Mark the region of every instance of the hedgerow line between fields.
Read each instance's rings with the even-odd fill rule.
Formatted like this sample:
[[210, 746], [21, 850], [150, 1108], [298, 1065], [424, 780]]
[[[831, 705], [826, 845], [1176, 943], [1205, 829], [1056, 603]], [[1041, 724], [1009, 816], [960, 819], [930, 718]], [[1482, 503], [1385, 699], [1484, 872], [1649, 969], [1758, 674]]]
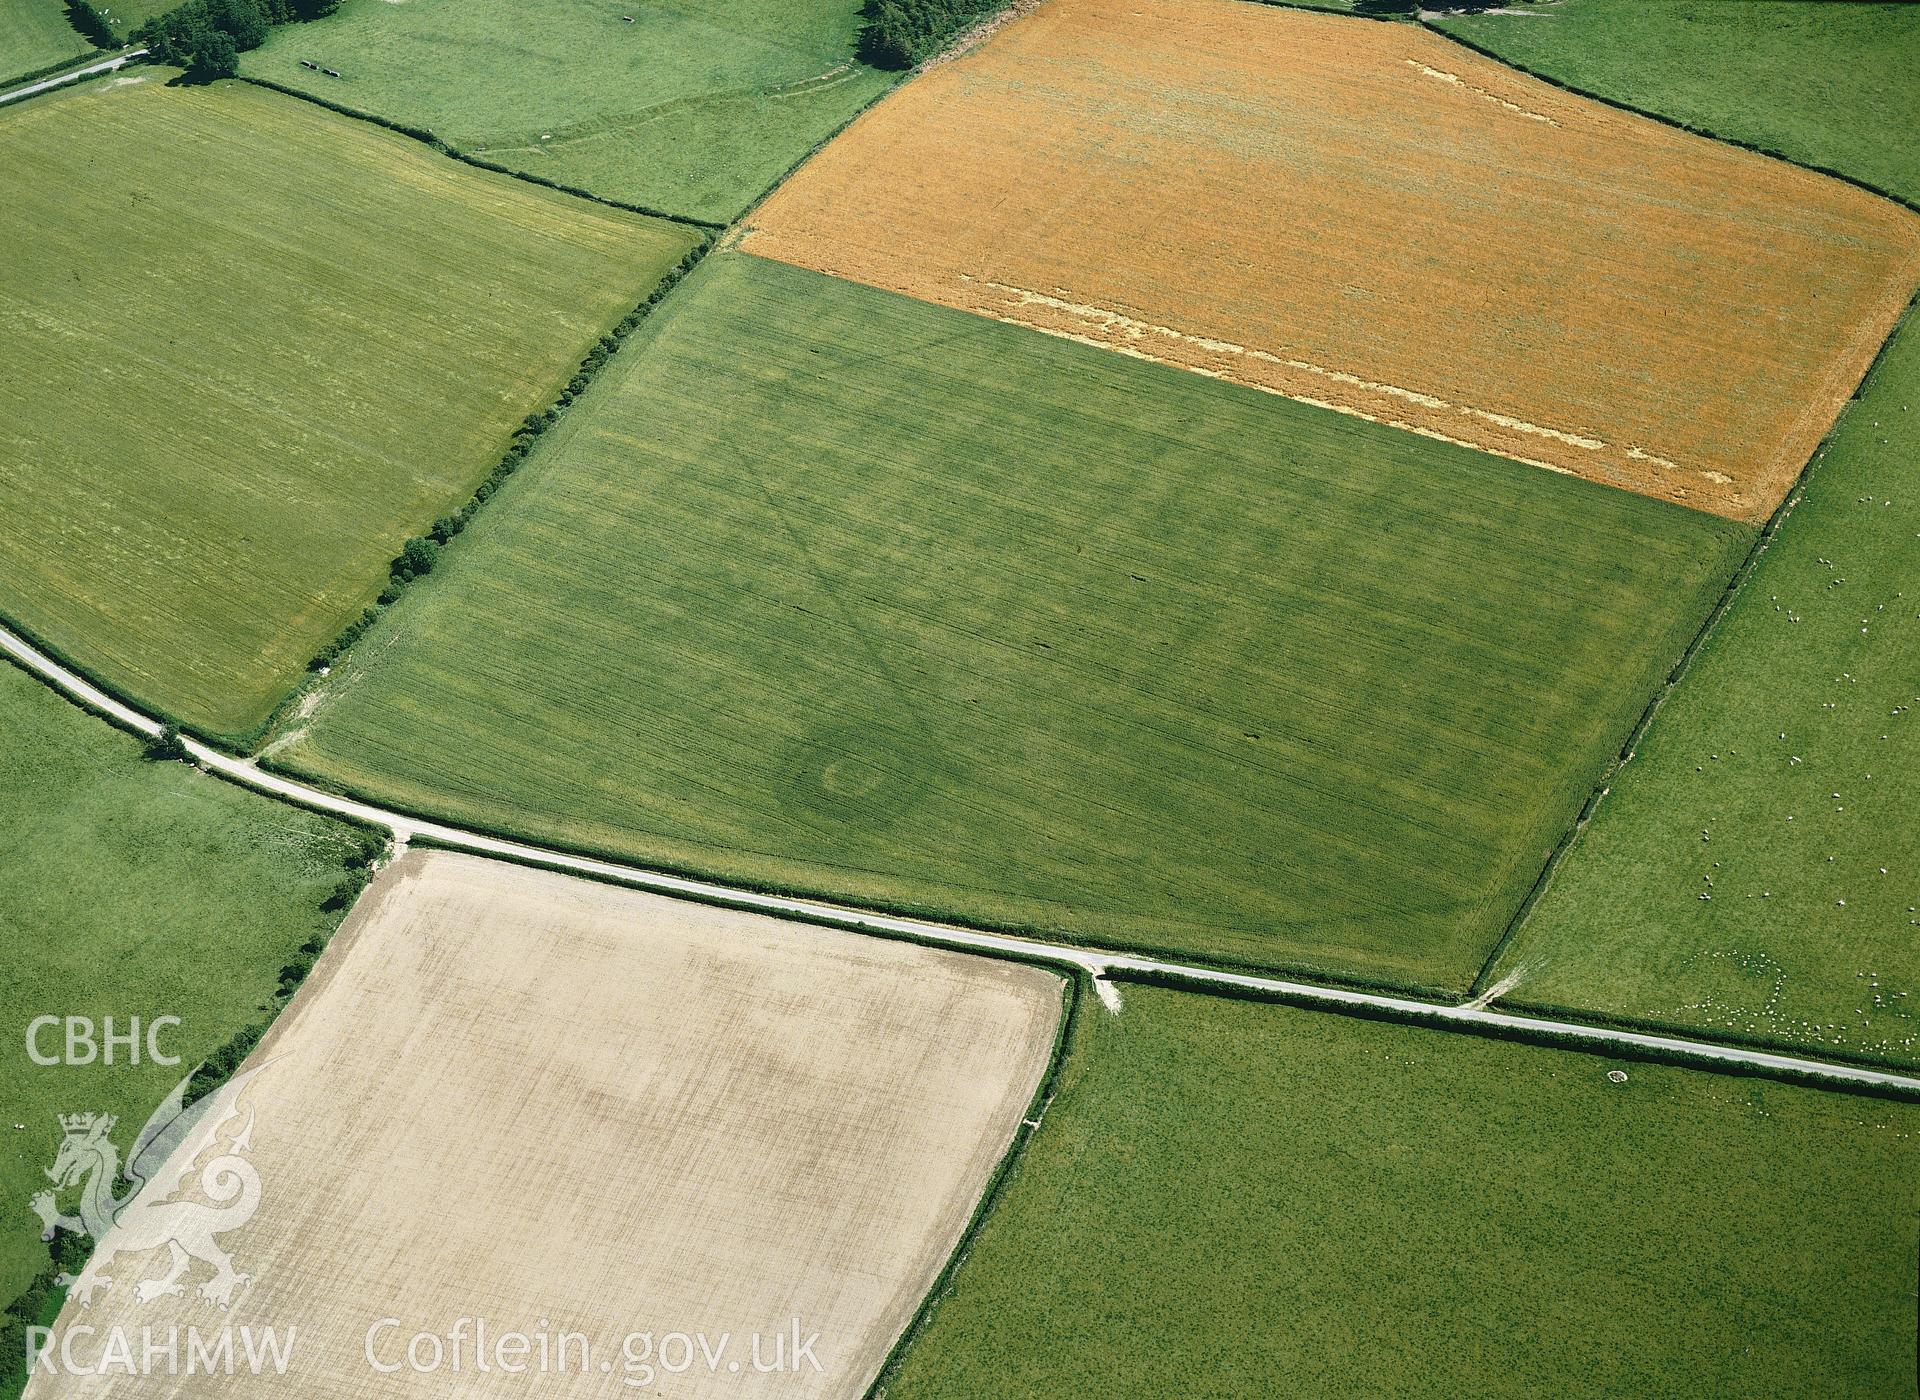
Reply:
[[1249, 3], [1319, 15], [1396, 24], [1409, 24], [1512, 70], [1578, 97], [1700, 137], [1734, 147], [1846, 183], [1920, 214], [1920, 202], [1844, 171], [1798, 159], [1782, 151], [1628, 103], [1582, 87], [1537, 70], [1482, 45], [1467, 36], [1443, 29], [1422, 14], [1407, 16], [1390, 13], [1338, 10], [1306, 0], [1245, 0]]
[[341, 115], [366, 122], [415, 140], [456, 161], [609, 207], [712, 232], [723, 230], [727, 225], [615, 199], [527, 172], [511, 169], [465, 152], [438, 137], [427, 128], [408, 125], [264, 78], [241, 74], [232, 79], [313, 104]]
[[[791, 909], [814, 909], [829, 921], [849, 919], [865, 924], [867, 932], [884, 932], [889, 936], [918, 938], [938, 946], [952, 946], [954, 937], [975, 936], [1001, 940], [996, 944], [979, 945], [999, 956], [1024, 956], [1056, 966], [1063, 961], [1082, 967], [1095, 966], [1085, 959], [1072, 956], [1057, 944], [1037, 942], [1016, 934], [976, 934], [972, 931], [922, 918], [909, 911], [901, 915], [890, 915], [883, 912], [879, 916], [906, 927], [884, 930], [872, 924], [874, 914], [856, 910], [849, 906], [838, 906], [784, 895], [773, 889], [754, 889], [742, 886], [729, 886], [705, 880], [696, 873], [681, 874], [662, 870], [650, 871], [602, 860], [589, 851], [571, 851], [549, 845], [544, 846], [509, 834], [504, 836], [452, 827], [443, 827], [455, 838], [450, 844], [460, 849], [472, 849], [470, 842], [476, 839], [496, 844], [500, 849], [490, 852], [506, 859], [518, 859], [547, 868], [554, 868], [557, 863], [578, 873], [593, 875], [595, 871], [585, 867], [600, 866], [611, 872], [603, 877], [630, 884], [636, 878], [682, 882], [678, 888], [668, 891], [690, 898], [711, 898], [719, 902], [738, 905], [741, 901], [773, 900], [790, 907], [787, 917], [813, 917], [807, 914], [794, 914]], [[1088, 950], [1099, 954], [1097, 965], [1101, 971], [1145, 971], [1183, 977], [1197, 972], [1207, 984], [1207, 989], [1218, 994], [1254, 994], [1266, 999], [1272, 989], [1282, 989], [1288, 995], [1309, 995], [1308, 1004], [1318, 1004], [1309, 994], [1320, 994], [1322, 1000], [1329, 997], [1347, 1006], [1400, 1004], [1412, 1009], [1411, 1013], [1416, 1019], [1429, 1016], [1436, 1010], [1448, 1010], [1440, 1003], [1393, 995], [1406, 989], [1390, 984], [1370, 983], [1357, 979], [1334, 978], [1318, 970], [1309, 970], [1304, 974], [1315, 981], [1294, 981], [1266, 976], [1273, 969], [1247, 964], [1235, 964], [1221, 959], [1219, 965], [1205, 967], [1186, 967], [1182, 964], [1163, 962], [1150, 956], [1139, 956], [1129, 950]], [[1599, 782], [1571, 826], [1554, 849], [1534, 887], [1499, 942], [1473, 986], [1473, 994], [1481, 990], [1487, 971], [1533, 904], [1566, 847], [1591, 814], [1594, 805], [1624, 758], [1630, 756], [1632, 749], [1661, 700], [1670, 692], [1683, 673], [1694, 652], [1722, 613], [1787, 510], [1798, 499], [1810, 467], [1826, 449], [1828, 439], [1824, 439], [1796, 482], [1795, 487], [1758, 537], [1747, 559], [1735, 573], [1734, 578], [1696, 637], [1670, 675], [1666, 683], [1651, 701], [1621, 750], [1622, 759], [1613, 764]], [[159, 731], [161, 724], [113, 692], [113, 688], [85, 676], [84, 670], [7, 618], [4, 613], [0, 613], [0, 623], [17, 635], [10, 637], [0, 631], [0, 642], [45, 680], [51, 681], [85, 706], [95, 709], [138, 733], [151, 735]], [[727, 227], [607, 199], [535, 176], [505, 169], [466, 155], [440, 141], [425, 129], [410, 127], [303, 92], [263, 79], [244, 77], [240, 79], [303, 101], [309, 101], [344, 115], [367, 121], [424, 142], [445, 154], [477, 167], [493, 171], [613, 207], [711, 231]], [[369, 820], [392, 829], [419, 832], [437, 824], [404, 814], [385, 811], [350, 794], [343, 796], [324, 792], [317, 787], [292, 782], [279, 778], [268, 780], [267, 775], [253, 769], [251, 760], [234, 759], [203, 743], [199, 757], [206, 759], [216, 759], [232, 767], [245, 768], [252, 777], [215, 769], [223, 776], [303, 805], [314, 806], [340, 814], [340, 804], [361, 808], [376, 815], [361, 820]], [[1673, 1052], [1682, 1056], [1690, 1064], [1699, 1064], [1698, 1052], [1739, 1048], [1745, 1037], [1737, 1037], [1725, 1042], [1706, 1042], [1694, 1040], [1683, 1034], [1668, 1034], [1670, 1028], [1655, 1024], [1643, 1030], [1639, 1027], [1646, 1023], [1629, 1023], [1616, 1018], [1593, 1018], [1581, 1021], [1550, 1022], [1531, 1017], [1509, 1018], [1517, 1022], [1538, 1021], [1547, 1034], [1573, 1033], [1577, 1042], [1582, 1036], [1607, 1040], [1617, 1047], [1633, 1045], [1632, 1036], [1672, 1042]], [[492, 490], [525, 457], [525, 452], [515, 450], [529, 445], [528, 438], [536, 435], [557, 418], [556, 409], [550, 408], [541, 415], [530, 415], [522, 430], [516, 433], [515, 444], [509, 447], [507, 455], [462, 511], [470, 518], [472, 511], [490, 495]], [[1891, 1083], [1920, 1090], [1920, 1079], [1909, 1079], [1905, 1076], [1875, 1069], [1876, 1061], [1866, 1060], [1855, 1062], [1843, 1058], [1829, 1061], [1798, 1061], [1800, 1065], [1818, 1075], [1823, 1070], [1840, 1070], [1842, 1079], [1853, 1078], [1860, 1072], [1877, 1076]], [[681, 267], [668, 275], [628, 318], [631, 323], [622, 322], [631, 331], [636, 314], [643, 314], [657, 304], [698, 259], [716, 245], [710, 240], [691, 251]], [[1732, 1060], [1710, 1053], [1707, 1058], [1718, 1061], [1722, 1069], [1727, 1063], [1764, 1064], [1773, 1066], [1771, 1072], [1796, 1061], [1796, 1057], [1772, 1055], [1757, 1047], [1750, 1057]], [[811, 156], [861, 114], [857, 113], [822, 140], [769, 187], [749, 212], [789, 178]], [[55, 679], [43, 666], [27, 659], [20, 649], [24, 645], [39, 661], [57, 667], [80, 685], [93, 692], [100, 704], [85, 697], [72, 686]], [[323, 651], [323, 655], [337, 655], [363, 631], [369, 619], [365, 616], [349, 626], [343, 635]], [[589, 382], [611, 352], [604, 336], [583, 364], [583, 372]], [[1603, 98], [1594, 98], [1612, 106], [1689, 130], [1695, 129], [1649, 113], [1644, 113], [1624, 104], [1611, 102]], [[1289, 0], [1253, 0], [1257, 3], [1302, 9], [1322, 14], [1330, 12], [1309, 6], [1291, 4]], [[1868, 381], [1885, 353], [1886, 346], [1885, 342], [1863, 379], [1862, 386]], [[1242, 984], [1255, 990], [1250, 993], [1222, 992], [1222, 988]], [[577, 393], [571, 386], [556, 406], [563, 409]], [[1350, 16], [1384, 22], [1398, 22], [1387, 16]], [[1800, 164], [1778, 153], [1761, 151], [1791, 164]], [[1852, 182], [1877, 194], [1885, 193], [1854, 179]], [[275, 717], [297, 698], [297, 693], [283, 703]], [[1696, 132], [1711, 139], [1723, 139], [1710, 132]], [[1415, 996], [1430, 994], [1430, 989], [1416, 989]], [[1614, 1035], [1591, 1035], [1596, 1030], [1614, 1032]], [[537, 419], [545, 419], [538, 428], [531, 428]], [[1242, 966], [1248, 968], [1246, 972], [1227, 970]], [[1811, 166], [1805, 167], [1824, 174], [1833, 174]], [[261, 732], [269, 730], [275, 721], [271, 719]], [[1504, 64], [1518, 71], [1527, 71], [1516, 65]], [[1469, 42], [1456, 40], [1465, 47], [1474, 48]], [[1438, 30], [1433, 30], [1450, 39], [1454, 37]], [[1566, 87], [1570, 91], [1589, 96], [1574, 88]], [[1497, 61], [1504, 63], [1497, 55], [1487, 55]], [[730, 229], [737, 230], [741, 224], [737, 221]], [[320, 657], [316, 657], [316, 664], [326, 664]], [[1855, 388], [1854, 399], [1858, 398], [1860, 388]], [[625, 332], [615, 339], [615, 348]], [[1894, 196], [1886, 195], [1901, 203], [1906, 203]], [[1564, 1030], [1554, 1030], [1553, 1026], [1563, 1026]], [[873, 99], [876, 103], [884, 92]], [[1741, 145], [1736, 140], [1728, 144]], [[1233, 979], [1226, 983], [1218, 979]], [[290, 795], [295, 790], [300, 796]]]
[[922, 1294], [915, 1310], [896, 1337], [865, 1393], [866, 1400], [878, 1400], [908, 1351], [919, 1338], [938, 1306], [945, 1300], [960, 1269], [1008, 1185], [1055, 1096], [1069, 1056], [1087, 988], [1083, 986], [1084, 973], [1077, 972], [1063, 978], [1062, 1008], [1048, 1062], [1008, 1145], [994, 1167], [968, 1219], [933, 1281]]
[[[1895, 340], [1920, 305], [1920, 288], [1916, 288], [1850, 395], [1771, 516], [1756, 535], [1747, 555], [1735, 570], [1722, 593], [1664, 681], [1654, 692], [1616, 755], [1596, 781], [1581, 809], [1554, 845], [1534, 883], [1485, 960], [1469, 991], [1473, 997], [1486, 991], [1496, 964], [1544, 893], [1572, 845], [1587, 826], [1624, 765], [1630, 761], [1660, 708], [1685, 678], [1696, 656], [1730, 609], [1783, 524], [1803, 496], [1809, 480], [1827, 452], [1840, 426], [1861, 400]], [[1609, 1018], [1611, 1023], [1652, 1028], [1662, 1032], [1677, 1028], [1656, 1020]], [[1728, 1039], [1752, 1042], [1752, 1038], [1737, 1035]], [[1533, 1005], [1520, 999], [1507, 1004]]]
[[[1817, 444], [1778, 507], [1758, 533], [1749, 552], [1663, 684], [1654, 693], [1617, 754], [1596, 783], [1576, 817], [1554, 845], [1535, 882], [1485, 960], [1469, 991], [1475, 997], [1486, 991], [1496, 964], [1542, 896], [1570, 847], [1587, 825], [1624, 764], [1629, 761], [1660, 707], [1683, 680], [1699, 650], [1723, 618], [1791, 510], [1802, 497], [1811, 474], [1831, 444], [1835, 432], [1868, 387], [1896, 337], [1920, 305], [1920, 287], [1916, 289], [1834, 421]], [[1920, 203], [1847, 172], [1795, 158], [1781, 151], [1611, 98], [1536, 70], [1417, 15], [1410, 19], [1415, 26], [1513, 71], [1583, 99], [1845, 183], [1919, 214]], [[1409, 19], [1390, 14], [1338, 12], [1297, 0], [1249, 0], [1260, 5], [1388, 23], [1407, 23]], [[1660, 1020], [1593, 1015], [1594, 1022], [1665, 1034], [1685, 1029]], [[1566, 1008], [1516, 998], [1506, 1003], [1551, 1015], [1564, 1014]], [[1727, 1043], [1766, 1044], [1763, 1039], [1735, 1032]]]
[[[382, 829], [400, 846], [418, 842], [690, 900], [961, 952], [1017, 959], [1103, 980], [1159, 981], [1208, 994], [1263, 1001], [1602, 1054], [1803, 1083], [1823, 1088], [1920, 1100], [1920, 1077], [1838, 1060], [1817, 1060], [1716, 1042], [1631, 1031], [1584, 1022], [1560, 1021], [1328, 985], [1241, 973], [1085, 945], [1052, 943], [746, 888], [505, 839], [348, 798], [287, 778], [192, 738], [181, 739], [189, 763], [209, 774], [304, 808]], [[0, 628], [0, 650], [73, 701], [145, 739], [161, 738], [168, 726], [111, 695], [11, 632]]]

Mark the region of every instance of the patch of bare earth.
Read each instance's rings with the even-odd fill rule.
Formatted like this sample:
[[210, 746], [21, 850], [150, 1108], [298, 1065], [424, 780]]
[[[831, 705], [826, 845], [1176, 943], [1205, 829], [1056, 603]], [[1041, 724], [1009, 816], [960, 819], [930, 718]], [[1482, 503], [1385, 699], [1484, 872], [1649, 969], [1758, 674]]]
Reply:
[[[224, 1313], [193, 1296], [208, 1269], [190, 1262], [183, 1296], [136, 1301], [136, 1285], [168, 1270], [166, 1249], [114, 1259], [114, 1286], [83, 1308], [70, 1299], [55, 1329], [100, 1328], [72, 1348], [81, 1364], [96, 1362], [111, 1328], [296, 1332], [286, 1377], [135, 1375], [37, 1377], [32, 1397], [286, 1394], [314, 1397], [549, 1395], [860, 1396], [955, 1244], [1046, 1069], [1061, 1006], [1061, 980], [1044, 970], [711, 908], [451, 853], [414, 851], [381, 874], [245, 1069], [258, 1067], [218, 1148], [247, 1158], [260, 1183], [258, 1211], [219, 1239], [250, 1280]], [[418, 1372], [407, 1358], [415, 1334], [437, 1337], [438, 1365]], [[503, 1368], [496, 1352], [505, 1333], [526, 1337]], [[561, 1333], [580, 1337], [556, 1363]]]

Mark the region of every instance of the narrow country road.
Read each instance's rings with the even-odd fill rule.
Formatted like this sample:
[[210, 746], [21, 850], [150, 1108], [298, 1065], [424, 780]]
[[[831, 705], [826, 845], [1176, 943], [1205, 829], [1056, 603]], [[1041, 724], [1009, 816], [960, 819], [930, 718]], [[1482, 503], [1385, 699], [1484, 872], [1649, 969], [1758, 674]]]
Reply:
[[[260, 769], [254, 764], [187, 738], [186, 747], [201, 767], [242, 785], [306, 808], [350, 818], [390, 831], [398, 844], [422, 837], [444, 847], [602, 879], [663, 894], [712, 901], [876, 935], [902, 937], [956, 950], [1009, 954], [1084, 971], [1099, 979], [1116, 970], [1175, 976], [1200, 988], [1253, 990], [1295, 1005], [1326, 1009], [1373, 1009], [1428, 1026], [1553, 1035], [1604, 1050], [1610, 1046], [1667, 1053], [1706, 1068], [1737, 1065], [1920, 1093], [1920, 1077], [1698, 1040], [1499, 1012], [1472, 1004], [1446, 1005], [1378, 993], [1233, 972], [1090, 947], [1067, 946], [775, 895], [548, 849], [422, 819], [339, 796]], [[162, 723], [109, 695], [5, 627], [0, 627], [0, 650], [76, 702], [147, 738], [161, 733]], [[1118, 1001], [1104, 984], [1096, 983], [1110, 1008]]]
[[82, 68], [56, 74], [52, 76], [0, 94], [0, 106], [64, 84], [111, 71], [147, 54], [149, 50], [142, 48], [124, 52], [108, 60]]

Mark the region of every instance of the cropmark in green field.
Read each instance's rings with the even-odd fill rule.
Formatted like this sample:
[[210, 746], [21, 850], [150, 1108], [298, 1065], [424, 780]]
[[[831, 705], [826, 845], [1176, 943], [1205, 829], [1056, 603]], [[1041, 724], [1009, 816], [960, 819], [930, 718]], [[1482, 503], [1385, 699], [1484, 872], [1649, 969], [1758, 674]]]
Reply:
[[1920, 103], [1920, 5], [1809, 0], [1557, 0], [1537, 6], [1523, 1], [1483, 14], [1440, 17], [1433, 25], [1534, 72], [1608, 99], [1682, 122], [1711, 134], [1774, 151], [1793, 160], [1846, 174], [1913, 202], [1920, 200]]
[[1911, 315], [1813, 467], [1798, 501], [1613, 785], [1494, 971], [1512, 1004], [1564, 1008], [1907, 1065], [1920, 1064], [1920, 824], [1913, 819], [1920, 774], [1920, 506], [1913, 465], [1920, 452], [1920, 324]]
[[1461, 990], [1752, 537], [1745, 526], [1247, 389], [747, 256], [724, 254], [682, 284], [429, 579], [361, 643], [275, 761], [413, 809], [659, 864], [1108, 943]]
[[261, 49], [243, 56], [242, 71], [432, 133], [466, 154], [618, 201], [722, 224], [734, 218], [812, 148], [889, 86], [893, 76], [855, 60], [860, 0], [704, 0], [700, 3], [635, 3], [629, 0], [347, 0], [331, 18], [275, 30]]
[[233, 736], [258, 729], [314, 656], [379, 594], [402, 543], [466, 501], [524, 415], [555, 400], [588, 348], [685, 254], [695, 233], [464, 167], [399, 136], [251, 86], [166, 87], [151, 69], [0, 108], [0, 157], [8, 176], [0, 211], [1, 375], [10, 407], [0, 426], [0, 611], [111, 685], [191, 726]]
[[[186, 1073], [261, 1016], [276, 994], [282, 968], [300, 959], [302, 944], [328, 936], [358, 884], [347, 862], [363, 860], [369, 846], [363, 833], [195, 773], [181, 764], [143, 759], [138, 741], [87, 715], [11, 664], [0, 663], [0, 946], [5, 948], [5, 976], [0, 978], [0, 1086], [0, 1306], [12, 1301], [49, 1259], [28, 1201], [42, 1189], [61, 1142], [61, 1114], [110, 1113], [121, 1119], [113, 1140], [124, 1155], [147, 1116]], [[44, 1015], [62, 1021], [34, 1037], [40, 1058], [65, 1058], [65, 1018], [92, 1023], [92, 1063], [41, 1065], [28, 1058], [28, 1027]], [[139, 1063], [124, 1042], [107, 1065], [102, 1040], [109, 1015], [121, 1035], [140, 1017]], [[161, 1015], [181, 1018], [154, 1037], [153, 1046], [182, 1062], [171, 1067], [148, 1060], [145, 1028]], [[80, 1028], [74, 1058], [87, 1059], [86, 1030]]]
[[981, 1396], [1568, 1395], [1862, 1396], [1906, 1394], [1914, 1377], [1919, 1108], [1833, 1092], [1145, 987], [1123, 986], [1124, 1012], [1085, 1011], [1054, 1101], [925, 1327], [883, 1386], [891, 1400]]

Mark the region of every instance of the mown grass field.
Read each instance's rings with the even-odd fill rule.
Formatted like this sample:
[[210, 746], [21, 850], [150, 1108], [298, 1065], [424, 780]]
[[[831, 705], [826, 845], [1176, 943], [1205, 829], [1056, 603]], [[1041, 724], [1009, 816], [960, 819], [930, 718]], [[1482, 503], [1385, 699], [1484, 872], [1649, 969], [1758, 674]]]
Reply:
[[1562, 0], [1533, 14], [1460, 16], [1439, 19], [1436, 28], [1463, 36], [1517, 64], [1588, 91], [1858, 178], [1920, 202], [1920, 144], [1910, 138], [1920, 123], [1920, 7], [1904, 3], [1831, 3], [1827, 0], [1769, 0], [1765, 3], [1730, 3], [1726, 0]]
[[1896, 1395], [1912, 1387], [1920, 1111], [1911, 1105], [1160, 990], [1126, 986], [1123, 1014], [1084, 1013], [1058, 1095], [926, 1329], [885, 1390], [895, 1400], [985, 1395]]
[[67, 19], [63, 0], [0, 0], [0, 87], [19, 76], [94, 52], [92, 45], [82, 38]]
[[0, 610], [112, 685], [188, 724], [228, 735], [257, 729], [317, 651], [378, 594], [401, 542], [465, 500], [499, 457], [513, 425], [557, 396], [595, 339], [634, 305], [690, 245], [690, 231], [476, 171], [378, 128], [243, 84], [170, 89], [154, 71], [0, 108], [8, 197], [0, 203], [0, 311], [10, 330], [0, 343], [10, 411], [0, 423], [0, 494], [8, 508], [0, 542]]
[[743, 255], [721, 254], [686, 281], [426, 581], [361, 643], [281, 761], [306, 774], [461, 821], [757, 882], [1178, 952], [1444, 987], [1463, 987], [1751, 537], [1746, 527], [1282, 399]]
[[[263, 48], [243, 57], [243, 71], [432, 132], [463, 152], [624, 202], [719, 223], [729, 222], [813, 146], [891, 84], [893, 77], [854, 60], [860, 0], [712, 0], [638, 4], [625, 0], [346, 0], [333, 18], [277, 29]], [[300, 67], [301, 58], [341, 72], [338, 80]]]
[[1920, 783], [1920, 511], [1913, 466], [1920, 449], [1920, 322], [1910, 318], [1852, 408], [1750, 578], [1653, 724], [1494, 972], [1517, 979], [1509, 1001], [1558, 1006], [1920, 1065], [1920, 829], [1913, 816]]
[[[14, 666], [0, 663], [0, 942], [7, 974], [0, 981], [0, 1031], [8, 1059], [0, 1084], [0, 1197], [8, 1205], [0, 1239], [0, 1305], [13, 1300], [48, 1259], [27, 1199], [42, 1187], [61, 1138], [58, 1114], [110, 1111], [122, 1120], [114, 1139], [125, 1152], [149, 1114], [187, 1071], [260, 1015], [257, 1009], [275, 993], [278, 972], [306, 939], [327, 934], [342, 915], [321, 908], [346, 873], [343, 863], [359, 844], [359, 833], [168, 763], [147, 762], [134, 739], [86, 715]], [[145, 1020], [170, 1013], [182, 1023], [162, 1033], [161, 1049], [183, 1057], [180, 1067], [129, 1065], [122, 1047], [113, 1065], [39, 1067], [26, 1056], [26, 1027], [41, 1015]], [[42, 1050], [58, 1052], [60, 1035], [43, 1032]]]

